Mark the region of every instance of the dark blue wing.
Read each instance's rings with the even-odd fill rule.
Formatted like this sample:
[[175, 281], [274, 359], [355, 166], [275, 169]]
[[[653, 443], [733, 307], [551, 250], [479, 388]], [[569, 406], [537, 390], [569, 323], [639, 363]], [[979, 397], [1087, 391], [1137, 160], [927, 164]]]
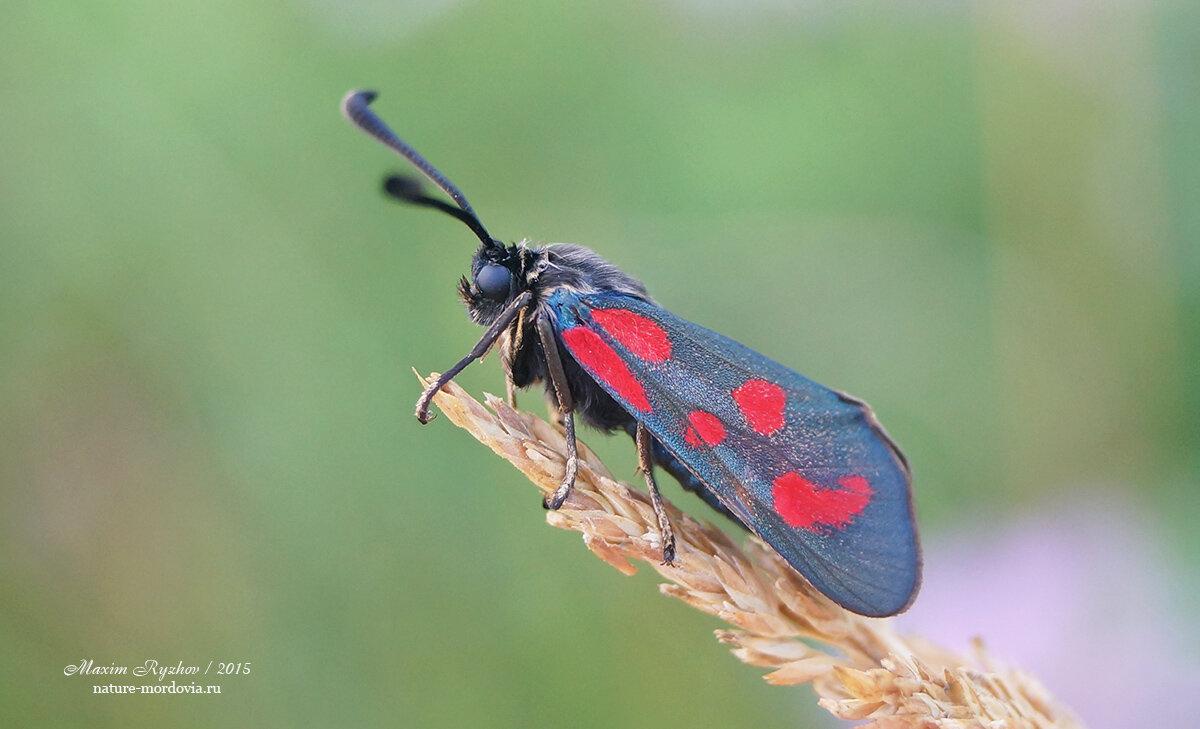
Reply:
[[720, 503], [766, 541], [818, 589], [845, 608], [867, 616], [886, 616], [905, 610], [915, 596], [920, 580], [920, 561], [907, 464], [864, 403], [824, 387], [730, 339], [689, 322], [645, 301], [613, 293], [582, 294], [560, 289], [546, 300], [557, 334], [568, 353], [715, 494]]

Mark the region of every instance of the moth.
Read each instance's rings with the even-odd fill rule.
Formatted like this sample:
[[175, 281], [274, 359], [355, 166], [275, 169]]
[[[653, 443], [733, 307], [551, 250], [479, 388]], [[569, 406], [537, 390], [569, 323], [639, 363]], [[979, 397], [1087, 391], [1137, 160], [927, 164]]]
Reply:
[[912, 604], [920, 584], [921, 554], [916, 530], [909, 463], [864, 401], [816, 383], [733, 340], [678, 317], [652, 300], [643, 284], [583, 246], [564, 244], [536, 246], [523, 241], [506, 245], [490, 235], [460, 190], [398, 136], [368, 107], [376, 93], [355, 90], [342, 99], [342, 112], [349, 121], [406, 159], [454, 202], [428, 196], [416, 179], [390, 175], [383, 189], [396, 200], [440, 210], [465, 223], [481, 241], [457, 290], [472, 321], [487, 329], [469, 353], [429, 384], [416, 403], [416, 418], [427, 424], [432, 396], [467, 366], [498, 346], [511, 402], [516, 390], [542, 384], [564, 428], [568, 453], [564, 477], [544, 506], [557, 510], [568, 498], [578, 473], [576, 419], [604, 432], [626, 431], [633, 439], [660, 529], [664, 564], [676, 561], [675, 541], [653, 473], [658, 466], [718, 511], [761, 538], [822, 593], [847, 610], [878, 618], [901, 612]]

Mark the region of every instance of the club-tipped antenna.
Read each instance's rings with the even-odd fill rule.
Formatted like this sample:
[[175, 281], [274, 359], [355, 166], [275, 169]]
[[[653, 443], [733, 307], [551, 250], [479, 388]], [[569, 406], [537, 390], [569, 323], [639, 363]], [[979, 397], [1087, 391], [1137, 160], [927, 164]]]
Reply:
[[499, 244], [490, 235], [461, 191], [413, 148], [401, 139], [368, 107], [376, 97], [376, 92], [367, 90], [356, 90], [348, 93], [341, 102], [342, 113], [351, 123], [400, 155], [415, 167], [458, 204], [456, 208], [440, 200], [426, 196], [416, 180], [399, 176], [391, 176], [385, 180], [384, 189], [391, 196], [402, 201], [438, 209], [449, 214], [465, 223], [486, 246]]
[[492, 242], [486, 231], [476, 217], [470, 213], [443, 200], [426, 195], [420, 181], [413, 177], [402, 175], [390, 175], [384, 179], [383, 190], [389, 196], [403, 203], [434, 208], [461, 221], [473, 230], [485, 243]]

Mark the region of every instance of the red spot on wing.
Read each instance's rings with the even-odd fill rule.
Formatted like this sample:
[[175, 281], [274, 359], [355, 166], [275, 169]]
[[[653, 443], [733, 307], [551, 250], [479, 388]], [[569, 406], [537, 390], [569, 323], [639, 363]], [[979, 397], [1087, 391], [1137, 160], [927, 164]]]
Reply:
[[721, 443], [726, 437], [726, 429], [719, 419], [710, 413], [698, 409], [688, 414], [690, 426], [685, 429], [684, 436], [686, 442], [693, 447], [699, 446], [702, 442], [711, 446], [715, 446]]
[[733, 397], [747, 423], [757, 432], [763, 435], [770, 435], [783, 427], [786, 396], [782, 388], [765, 380], [751, 379], [732, 392]]
[[591, 317], [597, 323], [610, 335], [637, 357], [650, 362], [661, 362], [670, 358], [672, 350], [670, 340], [665, 331], [655, 321], [626, 309], [613, 308], [613, 309], [591, 309]]
[[643, 412], [651, 411], [651, 407], [641, 383], [637, 380], [615, 350], [596, 333], [582, 326], [577, 326], [563, 331], [561, 335], [564, 342], [571, 353], [582, 366], [591, 371], [596, 378], [610, 387], [633, 408]]
[[818, 532], [822, 527], [839, 530], [847, 526], [869, 503], [874, 492], [865, 478], [857, 475], [841, 476], [837, 482], [841, 488], [821, 488], [794, 472], [788, 472], [773, 481], [774, 509], [789, 525]]

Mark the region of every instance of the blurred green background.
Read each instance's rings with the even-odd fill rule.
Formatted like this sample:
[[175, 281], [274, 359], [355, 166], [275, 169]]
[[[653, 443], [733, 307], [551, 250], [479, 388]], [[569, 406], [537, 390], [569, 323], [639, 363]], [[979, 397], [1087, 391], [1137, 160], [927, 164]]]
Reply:
[[[808, 688], [773, 689], [711, 638], [718, 622], [658, 595], [650, 569], [626, 579], [588, 554], [574, 534], [546, 528], [535, 491], [514, 471], [443, 420], [421, 428], [410, 415], [419, 387], [409, 369], [443, 370], [479, 337], [453, 294], [475, 245], [468, 231], [445, 217], [388, 203], [377, 190], [381, 174], [404, 166], [340, 118], [336, 103], [352, 87], [379, 89], [376, 110], [463, 189], [496, 236], [585, 243], [641, 279], [666, 307], [870, 401], [913, 461], [930, 578], [939, 574], [939, 534], [989, 528], [1057, 504], [1117, 497], [1143, 520], [1180, 614], [1200, 608], [1200, 441], [1200, 51], [1200, 6], [1192, 2], [890, 3], [460, 1], [7, 2], [0, 22], [0, 726], [792, 727], [824, 722]], [[222, 696], [92, 696], [89, 678], [63, 677], [63, 667], [90, 658], [99, 663], [251, 661], [253, 674], [224, 680]], [[459, 378], [473, 392], [504, 390], [492, 357]], [[632, 445], [589, 435], [619, 474], [632, 475]], [[705, 509], [671, 483], [666, 492], [694, 514]], [[1194, 649], [1198, 636], [1189, 622], [1178, 644]], [[988, 596], [963, 593], [960, 611]]]

